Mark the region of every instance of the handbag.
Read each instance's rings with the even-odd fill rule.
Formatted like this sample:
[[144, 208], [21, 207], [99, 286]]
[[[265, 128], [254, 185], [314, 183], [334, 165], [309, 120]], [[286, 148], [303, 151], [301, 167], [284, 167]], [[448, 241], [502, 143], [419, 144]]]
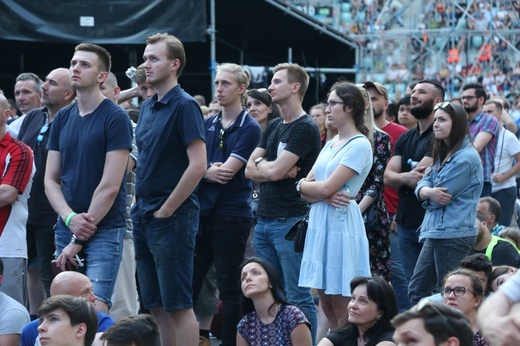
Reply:
[[365, 225], [365, 229], [367, 232], [374, 231], [378, 230], [380, 228], [379, 225], [379, 213], [377, 208], [378, 200], [375, 200], [369, 207], [362, 216], [363, 216], [363, 220]]
[[285, 239], [290, 241], [294, 241], [294, 251], [298, 253], [303, 253], [308, 225], [308, 213], [303, 219], [296, 222], [291, 228], [286, 235]]

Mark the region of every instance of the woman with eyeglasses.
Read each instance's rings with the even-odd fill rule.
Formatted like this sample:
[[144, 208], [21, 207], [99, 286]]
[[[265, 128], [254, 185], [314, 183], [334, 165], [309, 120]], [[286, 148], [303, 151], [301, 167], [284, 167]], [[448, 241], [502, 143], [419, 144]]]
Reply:
[[488, 346], [488, 342], [482, 336], [477, 325], [477, 310], [482, 302], [484, 295], [483, 281], [477, 275], [470, 271], [465, 269], [458, 269], [448, 274], [440, 291], [443, 297], [443, 303], [461, 311], [469, 321], [474, 335], [475, 346]]
[[369, 249], [362, 216], [358, 205], [354, 199], [369, 172], [372, 165], [372, 146], [367, 137], [369, 131], [365, 124], [365, 100], [356, 85], [349, 82], [339, 82], [332, 86], [328, 99], [326, 113], [331, 125], [338, 129], [338, 135], [324, 146], [308, 176], [297, 183], [296, 188], [301, 194], [302, 198], [312, 203], [300, 273], [299, 286], [317, 289], [323, 309], [332, 330], [346, 322], [351, 292], [345, 284], [358, 276], [370, 276]]
[[468, 254], [475, 242], [478, 232], [476, 224], [476, 217], [477, 205], [483, 186], [483, 169], [479, 154], [470, 141], [467, 116], [465, 109], [461, 105], [444, 102], [435, 106], [433, 129], [434, 134], [433, 153], [433, 163], [426, 171], [424, 176], [418, 183], [415, 190], [416, 196], [421, 200], [426, 211], [420, 230], [419, 239], [423, 245], [412, 276], [409, 287], [409, 295], [413, 304], [418, 303], [421, 298], [431, 295], [436, 286], [441, 287], [444, 276], [452, 270], [458, 267], [461, 260]]
[[397, 315], [398, 311], [396, 298], [392, 288], [383, 278], [362, 277], [358, 277], [351, 280], [350, 285], [352, 298], [348, 305], [348, 320], [349, 324], [345, 327], [338, 330], [332, 331], [323, 339], [319, 342], [318, 346], [356, 346], [360, 345], [369, 346], [395, 346], [392, 336], [394, 330], [390, 323], [391, 319]]
[[269, 93], [266, 89], [250, 89], [246, 94], [244, 106], [249, 114], [254, 118], [260, 123], [262, 134], [268, 122], [273, 119], [281, 116], [281, 112], [279, 106], [273, 102]]

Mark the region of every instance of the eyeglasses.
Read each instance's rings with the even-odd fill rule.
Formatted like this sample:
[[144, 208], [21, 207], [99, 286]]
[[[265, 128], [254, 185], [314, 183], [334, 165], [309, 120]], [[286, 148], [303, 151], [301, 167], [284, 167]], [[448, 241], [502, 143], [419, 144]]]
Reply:
[[459, 297], [465, 295], [466, 291], [469, 291], [473, 293], [470, 289], [466, 288], [466, 287], [459, 286], [454, 288], [445, 287], [440, 289], [440, 291], [443, 296], [443, 297], [447, 297], [453, 292], [455, 296]]
[[219, 136], [218, 149], [221, 151], [225, 150], [224, 149], [225, 131], [224, 129], [220, 129]]
[[41, 129], [39, 135], [37, 137], [37, 145], [39, 145], [43, 142], [44, 138], [44, 136], [49, 129], [49, 124], [45, 124]]
[[329, 101], [327, 104], [326, 102], [327, 108], [332, 108], [338, 104], [344, 104], [344, 102], [334, 101]]
[[446, 102], [439, 103], [434, 106], [434, 111], [437, 111], [439, 109], [447, 109], [448, 107], [452, 109], [453, 109], [449, 101], [444, 101]]
[[473, 95], [468, 95], [466, 96], [462, 96], [461, 99], [463, 101], [467, 100], [470, 101], [475, 98], [477, 97]]

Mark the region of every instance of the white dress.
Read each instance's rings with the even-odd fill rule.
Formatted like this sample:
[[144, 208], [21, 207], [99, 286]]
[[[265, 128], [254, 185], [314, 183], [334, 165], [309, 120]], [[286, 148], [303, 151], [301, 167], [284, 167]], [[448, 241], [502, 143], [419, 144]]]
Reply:
[[[312, 204], [309, 216], [309, 221], [300, 273], [299, 286], [320, 289], [324, 289], [326, 294], [350, 296], [350, 281], [357, 276], [371, 276], [369, 260], [369, 246], [359, 205], [352, 199], [343, 217], [337, 217], [336, 208], [322, 201]], [[341, 164], [357, 172], [348, 183], [351, 196], [356, 196], [372, 166], [372, 148], [367, 138], [361, 135], [352, 138], [346, 145], [334, 148], [330, 147], [338, 138], [337, 136], [327, 143], [320, 153], [313, 168], [316, 181], [323, 181], [330, 176], [337, 166]]]

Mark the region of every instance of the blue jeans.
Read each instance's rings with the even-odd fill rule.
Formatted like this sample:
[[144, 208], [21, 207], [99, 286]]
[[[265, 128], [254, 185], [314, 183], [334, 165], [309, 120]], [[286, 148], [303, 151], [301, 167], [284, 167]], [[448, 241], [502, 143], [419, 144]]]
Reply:
[[201, 216], [196, 241], [194, 264], [193, 285], [193, 300], [196, 305], [205, 278], [211, 265], [215, 265], [218, 289], [220, 298], [223, 304], [222, 331], [221, 340], [223, 346], [236, 344], [237, 325], [242, 317], [240, 309], [241, 288], [240, 283], [240, 266], [244, 260], [245, 247], [252, 226], [253, 220], [249, 218], [218, 215]]
[[409, 288], [409, 296], [412, 304], [417, 304], [421, 298], [431, 296], [435, 287], [442, 287], [446, 274], [460, 266], [460, 261], [468, 255], [476, 240], [476, 236], [469, 237], [441, 239], [435, 239], [427, 238], [425, 241], [414, 271]]
[[311, 331], [313, 343], [316, 338], [317, 320], [316, 309], [309, 288], [298, 287], [298, 285], [302, 255], [294, 251], [294, 242], [285, 240], [285, 236], [289, 230], [295, 223], [303, 218], [303, 215], [297, 217], [274, 219], [268, 219], [260, 217], [254, 231], [253, 244], [257, 256], [273, 265], [285, 285], [286, 297], [289, 302], [299, 307], [305, 314], [311, 324]]
[[405, 227], [397, 224], [399, 248], [403, 250], [400, 253], [405, 276], [407, 283], [410, 281], [420, 253], [423, 245], [419, 241], [419, 232], [418, 227]]
[[501, 206], [500, 211], [500, 218], [497, 224], [503, 225], [509, 227], [512, 222], [512, 216], [515, 209], [516, 195], [516, 186], [500, 190], [499, 190], [491, 194], [491, 196], [499, 201]]
[[408, 281], [405, 274], [403, 265], [401, 259], [401, 250], [399, 246], [398, 236], [399, 235], [393, 232], [390, 232], [391, 252], [391, 283], [393, 288], [396, 295], [399, 311], [402, 312], [408, 309], [412, 306], [408, 298]]
[[[79, 253], [79, 257], [84, 259], [85, 267], [77, 269], [86, 275], [92, 281], [94, 294], [98, 297], [99, 300], [105, 303], [110, 307], [112, 306], [111, 299], [122, 256], [124, 235], [126, 231], [126, 227], [121, 228], [107, 229], [98, 229]], [[55, 235], [57, 255], [60, 255], [64, 247], [70, 243], [72, 234], [69, 228], [59, 221], [55, 226]]]

